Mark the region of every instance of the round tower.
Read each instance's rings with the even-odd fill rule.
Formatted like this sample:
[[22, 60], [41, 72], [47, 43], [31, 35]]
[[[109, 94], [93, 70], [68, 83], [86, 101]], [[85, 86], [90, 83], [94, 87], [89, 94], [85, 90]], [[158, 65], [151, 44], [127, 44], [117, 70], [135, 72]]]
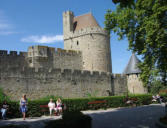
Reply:
[[[66, 29], [67, 25], [66, 25], [69, 20], [67, 21], [66, 22], [65, 15], [72, 15], [74, 14], [71, 12], [66, 12], [63, 14], [64, 40], [64, 49], [71, 50], [78, 50], [82, 52], [83, 62], [83, 70], [98, 71], [108, 72], [112, 72], [111, 63], [111, 59], [110, 42], [110, 38], [106, 31], [100, 27], [95, 19], [91, 13], [90, 13], [75, 17], [73, 16], [73, 22], [70, 24], [73, 24], [73, 29], [69, 32], [67, 34]], [[71, 16], [66, 16], [66, 17], [70, 17]]]
[[127, 76], [127, 84], [128, 90], [130, 93], [137, 94], [142, 94], [147, 93], [147, 89], [144, 87], [142, 82], [139, 78], [139, 73], [140, 75], [141, 71], [137, 66], [140, 61], [136, 56], [134, 53], [133, 53], [128, 63], [128, 64], [125, 69], [123, 73], [124, 74], [128, 75]]

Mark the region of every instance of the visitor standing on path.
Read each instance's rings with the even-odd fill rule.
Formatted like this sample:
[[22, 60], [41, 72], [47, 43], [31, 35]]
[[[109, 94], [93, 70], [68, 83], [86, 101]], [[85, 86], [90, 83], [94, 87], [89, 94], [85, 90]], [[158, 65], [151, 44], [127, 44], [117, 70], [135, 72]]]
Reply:
[[28, 104], [27, 100], [26, 95], [23, 95], [23, 96], [20, 101], [20, 109], [22, 113], [23, 117], [23, 120], [25, 120], [27, 109], [27, 104]]

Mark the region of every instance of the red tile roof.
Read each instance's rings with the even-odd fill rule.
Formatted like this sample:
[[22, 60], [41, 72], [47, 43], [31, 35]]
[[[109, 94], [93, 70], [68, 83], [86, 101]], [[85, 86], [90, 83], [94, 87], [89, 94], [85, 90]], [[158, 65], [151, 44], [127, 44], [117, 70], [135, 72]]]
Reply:
[[74, 22], [73, 20], [74, 24], [74, 31], [76, 31], [84, 28], [95, 27], [100, 27], [97, 22], [93, 15], [90, 13], [86, 14], [80, 16], [74, 17]]

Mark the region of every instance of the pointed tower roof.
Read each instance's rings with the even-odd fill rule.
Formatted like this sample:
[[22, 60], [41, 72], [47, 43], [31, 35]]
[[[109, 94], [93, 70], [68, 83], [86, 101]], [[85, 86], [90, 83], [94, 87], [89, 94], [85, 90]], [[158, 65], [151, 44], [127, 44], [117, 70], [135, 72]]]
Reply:
[[96, 20], [92, 14], [93, 13], [88, 13], [86, 14], [74, 17], [74, 22], [73, 20], [74, 24], [74, 31], [77, 31], [84, 28], [95, 27], [100, 27]]
[[125, 69], [123, 73], [124, 74], [132, 74], [141, 73], [141, 71], [137, 66], [137, 65], [140, 61], [133, 52], [132, 55], [128, 63], [128, 64]]

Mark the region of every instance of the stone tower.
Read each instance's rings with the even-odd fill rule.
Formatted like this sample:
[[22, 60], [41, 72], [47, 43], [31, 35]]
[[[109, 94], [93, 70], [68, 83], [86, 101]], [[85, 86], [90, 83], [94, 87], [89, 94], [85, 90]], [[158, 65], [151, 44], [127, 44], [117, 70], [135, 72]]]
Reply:
[[83, 70], [98, 71], [108, 72], [112, 72], [111, 59], [110, 41], [110, 37], [109, 36], [105, 30], [99, 26], [97, 22], [91, 13], [89, 13], [74, 17], [74, 16], [73, 12], [69, 11], [63, 13], [63, 21], [64, 41], [64, 49], [71, 50], [81, 51], [82, 52], [83, 62]]
[[133, 53], [128, 63], [128, 64], [125, 69], [123, 73], [124, 74], [128, 75], [127, 76], [127, 81], [128, 91], [131, 93], [136, 94], [140, 94], [147, 93], [147, 89], [143, 86], [143, 84], [141, 80], [139, 80], [139, 75], [141, 72], [141, 71], [137, 66], [137, 64], [141, 61], [136, 57], [137, 56]]
[[53, 67], [53, 55], [55, 51], [55, 48], [53, 48], [45, 46], [30, 46], [28, 49], [28, 63], [29, 67], [40, 68], [46, 68]]

